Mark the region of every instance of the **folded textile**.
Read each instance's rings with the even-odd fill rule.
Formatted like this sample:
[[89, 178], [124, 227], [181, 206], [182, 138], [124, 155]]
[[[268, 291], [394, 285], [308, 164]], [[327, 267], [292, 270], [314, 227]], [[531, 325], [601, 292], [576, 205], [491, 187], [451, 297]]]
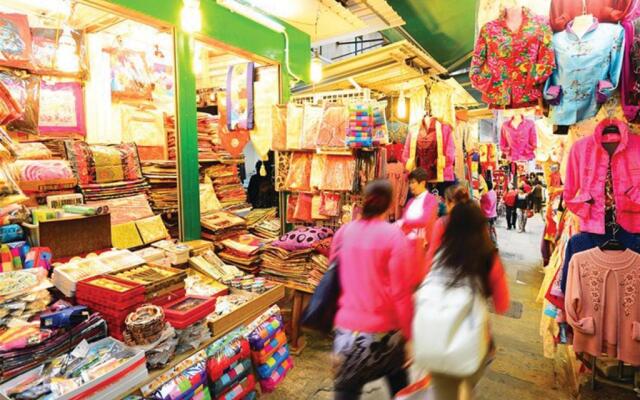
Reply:
[[247, 358], [247, 359], [237, 361], [225, 371], [221, 378], [216, 381], [213, 385], [214, 396], [217, 397], [221, 395], [226, 391], [251, 373], [251, 360]]
[[207, 366], [208, 375], [212, 382], [214, 382], [221, 378], [225, 371], [229, 369], [234, 363], [249, 357], [251, 353], [248, 341], [242, 335], [240, 331], [236, 330], [225, 336], [207, 347], [206, 352], [208, 357]]
[[227, 392], [217, 398], [217, 400], [241, 400], [246, 398], [250, 393], [254, 391], [256, 385], [255, 381], [255, 377], [253, 375], [249, 375], [242, 380], [234, 387]]
[[281, 347], [276, 352], [267, 362], [257, 367], [256, 370], [260, 379], [269, 379], [273, 374], [282, 364], [285, 360], [289, 358], [290, 354], [288, 346], [286, 344]]
[[264, 393], [270, 393], [274, 391], [277, 387], [284, 379], [289, 371], [293, 368], [293, 362], [290, 356], [284, 360], [280, 366], [274, 371], [270, 377], [266, 379], [260, 380], [260, 385]]
[[261, 365], [267, 362], [276, 352], [279, 348], [287, 343], [287, 338], [285, 332], [282, 330], [280, 330], [261, 350], [252, 352], [251, 355], [255, 365]]
[[262, 350], [266, 344], [270, 342], [273, 337], [282, 329], [283, 325], [282, 316], [279, 314], [271, 317], [257, 328], [249, 334], [248, 339], [250, 343], [252, 351]]

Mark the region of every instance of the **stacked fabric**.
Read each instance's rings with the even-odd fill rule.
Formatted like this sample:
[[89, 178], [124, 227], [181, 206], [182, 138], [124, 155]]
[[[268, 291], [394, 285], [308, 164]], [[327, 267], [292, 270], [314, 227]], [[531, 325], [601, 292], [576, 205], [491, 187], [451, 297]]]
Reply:
[[79, 141], [65, 141], [66, 154], [86, 201], [95, 201], [126, 197], [147, 193], [149, 187], [142, 173], [136, 143], [129, 143], [114, 145], [92, 145]]
[[262, 248], [268, 244], [263, 239], [251, 234], [240, 235], [224, 240], [220, 244], [225, 248], [218, 254], [221, 259], [235, 265], [247, 273], [254, 274], [258, 272], [260, 267], [261, 259], [260, 253]]
[[149, 195], [152, 208], [155, 214], [176, 212], [178, 208], [177, 181], [176, 161], [149, 161], [142, 164], [142, 172], [150, 186], [150, 191]]
[[107, 325], [104, 319], [97, 313], [91, 315], [87, 320], [70, 328], [49, 330], [41, 330], [38, 322], [28, 327], [22, 326], [9, 329], [0, 334], [0, 379], [5, 380], [29, 370], [59, 355], [70, 351], [83, 340], [90, 342], [98, 340], [107, 336]]
[[202, 237], [215, 242], [220, 242], [223, 240], [246, 233], [247, 228], [245, 220], [235, 215], [225, 211], [217, 211], [210, 214], [201, 216], [201, 224], [203, 228]]
[[[232, 156], [222, 147], [220, 138], [218, 133], [219, 117], [206, 113], [197, 113], [198, 146], [198, 160], [204, 160], [217, 161], [232, 160]], [[176, 160], [176, 146], [177, 140], [175, 122], [175, 116], [168, 116], [165, 120], [165, 127], [167, 132], [169, 155], [170, 160]]]
[[[17, 181], [18, 185], [29, 198], [27, 205], [35, 207], [36, 206], [46, 204], [46, 197], [52, 195], [74, 194], [77, 181], [71, 168], [67, 160], [35, 159], [19, 159], [12, 164], [12, 172]], [[23, 153], [22, 157], [39, 157], [40, 155], [30, 151], [25, 154]]]
[[220, 282], [227, 282], [244, 275], [238, 268], [232, 265], [226, 264], [211, 250], [209, 250], [201, 255], [191, 257], [189, 260], [189, 264], [197, 271]]
[[374, 145], [386, 144], [388, 140], [388, 135], [385, 116], [383, 108], [374, 103], [370, 104], [354, 104], [349, 105], [349, 129], [347, 139], [347, 144], [351, 147], [370, 147]]
[[252, 398], [256, 395], [255, 390], [256, 383], [255, 378], [252, 373], [249, 342], [243, 337], [240, 330], [236, 330], [210, 345], [206, 350], [208, 358], [207, 363], [208, 376], [213, 393], [213, 397], [217, 399], [231, 400]]
[[277, 208], [265, 208], [263, 209], [254, 209], [249, 212], [245, 217], [247, 224], [248, 228], [251, 229], [262, 222], [274, 219], [277, 217]]
[[258, 237], [264, 239], [268, 241], [272, 241], [277, 240], [280, 234], [281, 225], [279, 219], [272, 219], [263, 221], [253, 226], [250, 231]]
[[214, 189], [218, 199], [225, 210], [235, 209], [247, 206], [247, 195], [239, 176], [238, 169], [236, 164], [217, 164], [207, 168], [204, 173], [211, 178]]
[[[328, 267], [327, 253], [326, 248], [330, 246], [333, 231], [325, 227], [303, 227], [288, 233], [264, 249], [262, 256], [262, 274], [271, 280], [299, 287], [305, 290], [314, 290], [322, 276]], [[323, 253], [325, 258], [317, 257]]]
[[248, 338], [252, 353], [252, 357], [263, 394], [273, 392], [284, 379], [289, 370], [293, 368], [293, 364], [287, 343], [287, 338], [283, 328], [284, 324], [280, 313], [270, 317], [249, 334]]

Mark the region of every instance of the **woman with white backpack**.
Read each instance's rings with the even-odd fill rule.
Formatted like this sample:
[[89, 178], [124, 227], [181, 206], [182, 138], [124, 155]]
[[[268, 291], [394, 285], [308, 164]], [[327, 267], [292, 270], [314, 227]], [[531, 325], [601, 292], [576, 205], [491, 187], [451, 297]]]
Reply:
[[431, 242], [433, 249], [427, 257], [429, 272], [415, 295], [415, 313], [413, 323], [414, 366], [431, 374], [432, 378], [428, 400], [458, 400], [463, 392], [462, 388], [466, 386], [470, 392], [482, 376], [493, 351], [493, 343], [489, 329], [488, 300], [492, 299], [496, 313], [505, 313], [509, 307], [509, 292], [503, 267], [489, 233], [488, 222], [481, 208], [467, 197], [456, 199], [456, 203], [450, 210], [449, 215], [441, 218], [436, 224], [442, 229], [435, 229]]

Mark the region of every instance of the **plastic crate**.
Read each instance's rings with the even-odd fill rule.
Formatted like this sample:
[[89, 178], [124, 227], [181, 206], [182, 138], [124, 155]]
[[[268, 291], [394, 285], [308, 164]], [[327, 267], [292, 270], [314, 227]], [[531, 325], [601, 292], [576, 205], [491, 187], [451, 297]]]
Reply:
[[207, 297], [190, 295], [171, 302], [163, 306], [166, 320], [176, 329], [184, 329], [203, 319], [208, 315], [215, 311], [216, 299]]
[[[145, 287], [139, 284], [107, 275], [99, 275], [78, 282], [76, 289], [76, 297], [79, 304], [92, 303], [119, 310], [125, 309], [141, 303], [145, 301]], [[104, 279], [129, 288], [128, 290], [120, 292], [92, 284], [93, 282], [100, 279]]]

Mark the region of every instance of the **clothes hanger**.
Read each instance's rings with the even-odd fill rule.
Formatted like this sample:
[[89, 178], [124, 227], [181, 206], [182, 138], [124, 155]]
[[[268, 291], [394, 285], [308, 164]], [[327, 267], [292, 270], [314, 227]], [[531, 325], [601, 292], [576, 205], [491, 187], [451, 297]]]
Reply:
[[627, 249], [616, 237], [616, 235], [620, 228], [615, 220], [615, 209], [614, 212], [614, 222], [611, 223], [612, 229], [612, 237], [600, 246], [599, 246], [601, 250], [623, 251]]

